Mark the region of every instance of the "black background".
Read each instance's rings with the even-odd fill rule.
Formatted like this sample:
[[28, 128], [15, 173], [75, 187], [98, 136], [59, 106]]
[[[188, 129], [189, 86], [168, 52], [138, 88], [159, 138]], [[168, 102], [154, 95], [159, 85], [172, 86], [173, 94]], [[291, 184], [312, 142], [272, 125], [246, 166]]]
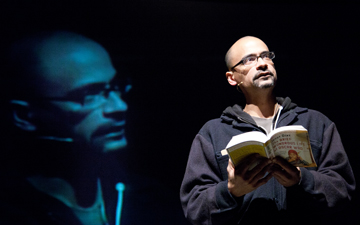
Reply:
[[26, 33], [49, 29], [63, 29], [78, 32], [99, 42], [110, 52], [114, 63], [118, 68], [126, 66], [132, 79], [133, 87], [129, 102], [128, 133], [132, 158], [130, 159], [132, 169], [138, 173], [164, 181], [174, 190], [178, 190], [183, 176], [189, 151], [193, 138], [204, 123], [210, 119], [218, 117], [226, 106], [244, 102], [241, 94], [228, 84], [225, 78], [226, 67], [224, 61], [224, 56], [229, 47], [239, 38], [246, 35], [252, 35], [261, 38], [276, 55], [275, 62], [279, 80], [276, 91], [278, 96], [288, 96], [299, 105], [321, 111], [336, 123], [357, 178], [359, 178], [359, 125], [358, 114], [360, 49], [359, 14], [360, 5], [349, 1], [328, 1], [324, 4], [304, 1], [215, 1], [145, 0], [117, 1], [113, 0], [91, 1], [71, 1], [67, 0], [39, 1], [13, 1], [2, 1], [0, 10], [1, 40], [3, 46]]

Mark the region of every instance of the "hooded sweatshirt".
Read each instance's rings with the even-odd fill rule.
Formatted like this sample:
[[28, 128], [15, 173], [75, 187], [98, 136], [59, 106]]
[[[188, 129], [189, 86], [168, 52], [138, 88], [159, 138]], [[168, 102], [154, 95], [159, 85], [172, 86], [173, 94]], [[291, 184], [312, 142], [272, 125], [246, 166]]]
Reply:
[[227, 186], [227, 168], [229, 157], [221, 153], [233, 136], [250, 131], [260, 131], [266, 133], [264, 129], [258, 126], [249, 114], [245, 113], [239, 105], [228, 107], [224, 110], [220, 118], [211, 120], [204, 125], [196, 136], [192, 144], [185, 173], [180, 190], [180, 198], [186, 218], [194, 224], [224, 224], [228, 225], [235, 224], [257, 224], [264, 223], [271, 224], [306, 223], [317, 224], [331, 222], [330, 216], [342, 209], [350, 202], [352, 194], [355, 188], [355, 181], [352, 169], [344, 149], [338, 132], [334, 123], [318, 111], [300, 107], [291, 102], [290, 98], [276, 98], [282, 109], [273, 120], [273, 128], [291, 125], [303, 125], [308, 131], [313, 155], [318, 166], [313, 168], [301, 168], [301, 182], [294, 186], [285, 188], [275, 178], [271, 178], [267, 183], [247, 194], [237, 198], [231, 195]]

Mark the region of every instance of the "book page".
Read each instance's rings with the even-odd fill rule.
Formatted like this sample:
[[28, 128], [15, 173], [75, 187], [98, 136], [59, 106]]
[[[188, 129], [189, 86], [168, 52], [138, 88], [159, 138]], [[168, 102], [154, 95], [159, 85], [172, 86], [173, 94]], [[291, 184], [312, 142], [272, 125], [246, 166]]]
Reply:
[[231, 147], [239, 143], [245, 142], [248, 141], [255, 141], [259, 142], [264, 143], [268, 140], [267, 136], [263, 133], [258, 131], [250, 131], [252, 132], [248, 132], [237, 135], [232, 137], [232, 138], [229, 142], [226, 147], [227, 148]]
[[271, 137], [276, 134], [280, 132], [287, 131], [293, 131], [300, 130], [307, 131], [303, 126], [299, 125], [288, 125], [290, 126], [285, 126], [277, 128], [274, 130], [270, 132], [268, 136]]
[[284, 130], [276, 132], [271, 138], [271, 142], [273, 150], [275, 156], [280, 156], [284, 158], [293, 165], [299, 167], [316, 167], [316, 164], [312, 154], [311, 147], [309, 139], [307, 130], [305, 128], [298, 130]]
[[274, 152], [272, 146], [271, 140], [268, 140], [265, 144], [264, 146], [265, 148], [266, 153], [268, 158], [272, 158], [275, 157]]
[[243, 142], [229, 148], [227, 148], [228, 153], [234, 165], [238, 165], [240, 161], [248, 155], [255, 153], [259, 153], [261, 155], [265, 157], [267, 157], [265, 150], [265, 149], [262, 143], [254, 141], [246, 141], [248, 142]]

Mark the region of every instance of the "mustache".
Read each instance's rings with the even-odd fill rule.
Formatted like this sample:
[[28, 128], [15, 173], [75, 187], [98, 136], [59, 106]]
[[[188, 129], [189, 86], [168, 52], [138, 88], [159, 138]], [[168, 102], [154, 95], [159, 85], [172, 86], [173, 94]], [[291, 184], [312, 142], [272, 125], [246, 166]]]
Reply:
[[111, 133], [118, 132], [125, 129], [125, 120], [115, 123], [111, 123], [105, 124], [101, 126], [93, 133], [92, 137], [101, 136]]
[[253, 81], [264, 75], [270, 75], [274, 77], [274, 74], [269, 70], [261, 70], [263, 71], [258, 71], [253, 78]]

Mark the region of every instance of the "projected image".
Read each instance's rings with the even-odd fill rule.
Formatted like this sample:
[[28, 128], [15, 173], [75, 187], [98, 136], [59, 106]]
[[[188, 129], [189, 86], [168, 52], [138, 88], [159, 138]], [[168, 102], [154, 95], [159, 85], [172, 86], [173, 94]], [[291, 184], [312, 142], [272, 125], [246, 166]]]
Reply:
[[[359, 191], [356, 185], [360, 179], [360, 153], [353, 146], [359, 135], [351, 130], [360, 127], [358, 120], [348, 120], [358, 116], [358, 107], [355, 100], [359, 93], [360, 78], [357, 73], [360, 32], [353, 28], [359, 25], [358, 8], [355, 3], [344, 4], [328, 3], [316, 4], [263, 1], [204, 0], [135, 0], [127, 1], [111, 0], [93, 1], [71, 0], [13, 0], [0, 3], [0, 225], [133, 225], [246, 224], [280, 223], [344, 224], [351, 225], [358, 221], [357, 214], [360, 210]], [[311, 160], [302, 153], [300, 144], [285, 146], [281, 150], [285, 157], [270, 160], [253, 156], [251, 165], [258, 165], [257, 170], [248, 170], [246, 163], [239, 166], [232, 165], [225, 150], [232, 136], [256, 130], [265, 134], [286, 125], [301, 125], [308, 130], [312, 152], [317, 167], [310, 167]]]
[[25, 38], [12, 45], [8, 59], [7, 98], [10, 137], [8, 141], [11, 154], [6, 183], [1, 189], [1, 224], [80, 224], [84, 225], [127, 224], [174, 224], [182, 222], [182, 213], [174, 210], [173, 203], [169, 201], [166, 190], [150, 178], [146, 178], [131, 174], [121, 162], [125, 162], [128, 142], [126, 132], [126, 113], [128, 109], [128, 103], [125, 99], [131, 88], [128, 75], [116, 70], [107, 51], [99, 44], [92, 40], [79, 34], [65, 31], [42, 32]]

